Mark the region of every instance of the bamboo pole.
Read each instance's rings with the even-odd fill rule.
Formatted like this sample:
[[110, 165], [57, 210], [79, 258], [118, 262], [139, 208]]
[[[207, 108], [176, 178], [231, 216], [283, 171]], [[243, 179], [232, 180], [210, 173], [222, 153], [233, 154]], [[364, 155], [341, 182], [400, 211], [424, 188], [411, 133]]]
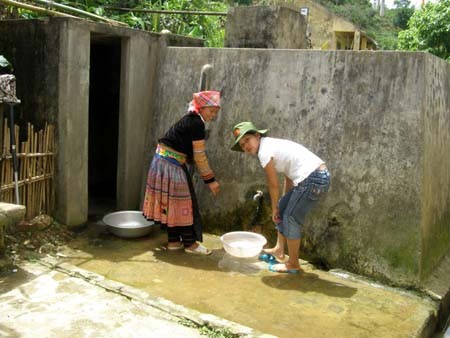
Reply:
[[218, 16], [227, 16], [227, 12], [222, 12], [202, 11], [198, 11], [176, 10], [163, 10], [145, 9], [141, 9], [127, 8], [108, 6], [103, 7], [108, 10], [122, 11], [131, 12], [143, 12], [147, 13], [164, 14], [182, 14], [195, 15]]
[[[53, 175], [51, 174], [45, 174], [43, 175], [39, 175], [35, 176], [22, 180], [18, 182], [19, 186], [24, 186], [28, 185], [41, 181], [46, 180], [53, 177]], [[0, 188], [0, 192], [1, 192], [13, 189], [14, 187], [14, 182], [11, 183], [7, 184], [6, 184], [1, 187]]]
[[[42, 184], [41, 191], [41, 209], [43, 213], [47, 213], [46, 202], [46, 193], [47, 189], [46, 188], [48, 184], [48, 180], [44, 180]], [[43, 134], [42, 138], [43, 142], [41, 150], [43, 153], [47, 152], [47, 128], [48, 126], [46, 122], [43, 130]], [[43, 157], [42, 160], [42, 171], [44, 175], [46, 174], [47, 170], [46, 166], [47, 164], [47, 157]]]
[[[40, 185], [41, 181], [39, 181], [34, 183], [34, 184], [36, 188], [35, 193], [36, 191], [35, 202], [35, 212], [33, 216], [33, 217], [39, 215], [40, 207]], [[40, 145], [41, 137], [41, 131], [36, 131], [36, 147], [35, 152], [41, 152], [40, 149], [41, 143]], [[42, 157], [35, 157], [36, 161], [36, 168], [35, 175], [39, 175], [40, 173], [40, 164]]]
[[[53, 191], [52, 186], [54, 171], [54, 126], [46, 124], [42, 130], [36, 131], [32, 123], [27, 123], [27, 139], [20, 144], [18, 157], [20, 161], [19, 166], [19, 180], [17, 183], [20, 189], [21, 199], [27, 207], [27, 212], [26, 217], [29, 219], [43, 213], [50, 213], [53, 209]], [[13, 172], [11, 168], [11, 163], [12, 157], [9, 150], [10, 131], [6, 120], [3, 136], [4, 140], [0, 155], [0, 177], [1, 181], [0, 190], [0, 200], [13, 203], [15, 183], [13, 181]], [[16, 125], [15, 128], [16, 135], [20, 135], [20, 127]]]
[[[43, 188], [45, 183], [45, 180], [41, 181], [39, 181], [38, 186], [38, 193], [39, 191], [38, 198], [38, 211], [37, 209], [38, 214], [42, 214], [43, 191], [44, 192]], [[44, 142], [44, 130], [41, 129], [39, 132], [39, 143], [38, 152], [43, 152]], [[43, 161], [45, 157], [35, 157], [38, 159], [39, 163], [39, 173], [40, 175], [45, 174], [43, 166]]]
[[[19, 182], [24, 181], [24, 177], [25, 177], [24, 173], [25, 173], [26, 160], [26, 156], [19, 157], [18, 155], [18, 157], [20, 160], [20, 167], [19, 178]], [[25, 201], [26, 193], [26, 185], [22, 185], [22, 186], [19, 185], [20, 190], [21, 194], [20, 198], [21, 201]], [[20, 152], [22, 153], [25, 151], [26, 143], [27, 142], [21, 142]]]
[[55, 8], [69, 12], [84, 16], [93, 19], [103, 21], [110, 24], [114, 25], [123, 26], [128, 26], [127, 24], [114, 20], [103, 17], [92, 13], [81, 10], [80, 9], [65, 5], [57, 3], [53, 1], [41, 0], [33, 0], [34, 2], [48, 6], [50, 8], [54, 7]]
[[[33, 189], [33, 185], [31, 184], [27, 186], [27, 218], [30, 219], [32, 212]], [[33, 127], [30, 122], [28, 124], [29, 130], [28, 134], [28, 138], [29, 144], [28, 152], [31, 153], [33, 152]], [[27, 179], [29, 180], [33, 175], [33, 158], [29, 158], [27, 170], [28, 170], [27, 175]]]
[[4, 138], [3, 143], [3, 147], [2, 151], [3, 155], [6, 155], [7, 153], [7, 138], [6, 140], [5, 136], [7, 132], [8, 127], [7, 126], [7, 120], [5, 117], [3, 127], [4, 127], [3, 134]]
[[[54, 179], [53, 181], [54, 169], [54, 156], [50, 156], [50, 162], [49, 169], [52, 176], [50, 180], [48, 195], [48, 198], [49, 210], [53, 210], [54, 204], [54, 194], [53, 185]], [[49, 138], [50, 142], [49, 149], [53, 154], [55, 147], [55, 141], [54, 126], [52, 125], [50, 126], [49, 127]]]
[[[6, 183], [7, 181], [7, 161], [5, 157], [6, 155], [6, 150], [7, 130], [6, 125], [8, 120], [4, 119], [3, 137], [2, 157], [3, 158], [2, 163], [2, 182]], [[6, 202], [6, 193], [5, 193], [1, 195], [1, 200]]]
[[[1, 178], [0, 176], [1, 182], [6, 182], [6, 161], [5, 157], [6, 153], [5, 149], [6, 137], [6, 123], [7, 123], [6, 119], [4, 119], [3, 124], [3, 131], [2, 135], [3, 135], [2, 145], [1, 154], [2, 158], [1, 165]], [[4, 199], [4, 194], [0, 194], [0, 200], [3, 201]]]
[[[8, 127], [6, 130], [5, 137], [6, 135], [5, 144], [5, 149], [7, 154], [10, 154], [10, 131]], [[6, 170], [6, 180], [7, 182], [11, 182], [11, 173], [10, 175], [11, 169], [10, 160], [9, 160], [5, 162]], [[9, 203], [10, 201], [11, 192], [9, 192], [5, 194], [5, 201]]]
[[[21, 151], [21, 152], [17, 154], [17, 157], [25, 158], [40, 157], [47, 157], [54, 154], [51, 152], [44, 153], [46, 152], [38, 153], [28, 153]], [[7, 159], [11, 159], [13, 157], [10, 155], [4, 155], [3, 158]], [[22, 142], [25, 143], [27, 142]]]
[[43, 13], [52, 16], [58, 16], [63, 17], [78, 18], [76, 17], [68, 14], [55, 11], [35, 6], [19, 2], [12, 0], [0, 0], [0, 3], [3, 3], [7, 5], [28, 10], [39, 13]]
[[[45, 208], [47, 214], [51, 211], [50, 201], [51, 185], [52, 181], [50, 176], [50, 178], [46, 180], [45, 191]], [[51, 126], [47, 125], [46, 126], [46, 142], [45, 140], [46, 146], [45, 150], [48, 154], [51, 151], [50, 146], [50, 136], [51, 136], [50, 132]], [[50, 164], [51, 158], [47, 156], [46, 160], [46, 164], [45, 173], [48, 174], [52, 175], [51, 171], [50, 170]]]
[[[36, 213], [36, 200], [37, 198], [36, 193], [37, 189], [36, 184], [31, 184], [31, 192], [32, 190], [31, 199], [30, 218], [34, 217]], [[34, 153], [36, 152], [36, 141], [37, 143], [36, 136], [37, 136], [34, 130], [34, 126], [33, 125], [31, 126], [32, 130], [32, 145], [31, 152]], [[31, 172], [32, 176], [36, 176], [36, 174], [37, 162], [35, 157], [33, 157], [32, 160], [32, 167]]]

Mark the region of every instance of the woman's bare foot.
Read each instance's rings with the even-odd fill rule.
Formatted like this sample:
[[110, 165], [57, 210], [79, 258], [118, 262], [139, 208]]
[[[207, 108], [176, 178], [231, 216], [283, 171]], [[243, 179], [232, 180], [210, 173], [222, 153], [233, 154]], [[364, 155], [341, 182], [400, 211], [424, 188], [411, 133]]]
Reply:
[[184, 248], [184, 247], [182, 242], [169, 242], [167, 245], [167, 249], [170, 250], [180, 250]]

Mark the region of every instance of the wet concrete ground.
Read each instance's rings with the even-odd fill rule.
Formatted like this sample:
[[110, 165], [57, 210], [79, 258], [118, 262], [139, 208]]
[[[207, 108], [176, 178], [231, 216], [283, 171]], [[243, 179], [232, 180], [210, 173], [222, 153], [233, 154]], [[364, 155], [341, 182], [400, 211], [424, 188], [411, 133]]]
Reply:
[[40, 262], [24, 263], [15, 273], [0, 279], [0, 337], [19, 337], [23, 338], [32, 337], [62, 338], [87, 337], [104, 338], [161, 337], [198, 338], [203, 337], [197, 328], [188, 327], [179, 323], [177, 318], [144, 302], [133, 300], [118, 293], [110, 292], [107, 288], [96, 285], [79, 276], [73, 276], [74, 270], [57, 271], [51, 267], [47, 267]]
[[393, 289], [358, 279], [343, 272], [328, 272], [317, 269], [302, 261], [303, 273], [296, 275], [277, 274], [267, 270], [267, 264], [254, 259], [242, 259], [234, 258], [225, 253], [217, 236], [206, 235], [204, 244], [213, 250], [213, 254], [207, 257], [189, 255], [181, 251], [164, 251], [166, 235], [159, 231], [151, 236], [138, 239], [121, 239], [109, 234], [101, 224], [90, 224], [88, 228], [60, 254], [58, 260], [101, 275], [108, 279], [132, 286], [155, 297], [162, 297], [183, 307], [229, 320], [265, 333], [285, 338], [320, 337], [428, 337], [434, 325], [437, 304], [427, 298], [406, 291]]

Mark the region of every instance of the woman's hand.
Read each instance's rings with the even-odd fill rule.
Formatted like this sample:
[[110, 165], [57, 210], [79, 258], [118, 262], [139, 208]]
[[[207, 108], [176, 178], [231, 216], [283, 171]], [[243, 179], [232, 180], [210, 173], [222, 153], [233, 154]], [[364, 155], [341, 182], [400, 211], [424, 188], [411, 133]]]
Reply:
[[220, 190], [220, 184], [216, 181], [212, 181], [214, 182], [208, 183], [209, 190], [210, 189], [214, 196], [217, 196]]

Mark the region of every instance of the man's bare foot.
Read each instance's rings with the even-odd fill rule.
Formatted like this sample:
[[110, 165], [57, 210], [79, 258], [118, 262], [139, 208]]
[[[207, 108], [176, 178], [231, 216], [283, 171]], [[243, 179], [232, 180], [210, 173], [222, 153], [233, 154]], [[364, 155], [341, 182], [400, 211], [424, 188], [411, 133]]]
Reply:
[[281, 273], [296, 274], [302, 271], [299, 265], [295, 266], [288, 262], [286, 263], [278, 264], [274, 264], [269, 266], [269, 270], [273, 272]]
[[275, 247], [276, 248], [264, 249], [263, 252], [266, 253], [273, 255], [279, 262], [284, 262], [287, 260], [286, 256], [283, 251]]

